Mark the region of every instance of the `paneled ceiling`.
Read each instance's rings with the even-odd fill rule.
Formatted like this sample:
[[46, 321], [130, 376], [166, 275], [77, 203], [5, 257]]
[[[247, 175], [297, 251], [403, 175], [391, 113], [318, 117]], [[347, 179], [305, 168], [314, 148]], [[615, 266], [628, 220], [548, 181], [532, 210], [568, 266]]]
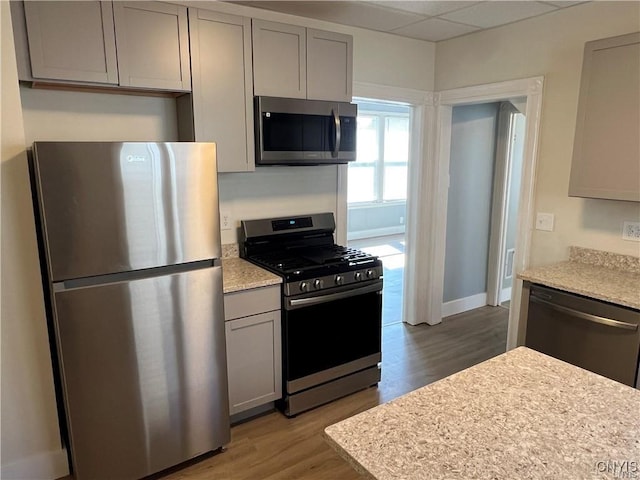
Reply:
[[545, 1], [523, 0], [517, 1], [495, 0], [469, 1], [447, 0], [416, 0], [412, 1], [398, 0], [376, 1], [372, 0], [342, 1], [327, 0], [319, 1], [302, 0], [294, 1], [257, 0], [251, 1], [231, 1], [233, 3], [341, 24], [394, 34], [422, 40], [439, 41], [549, 13], [585, 2], [581, 1]]

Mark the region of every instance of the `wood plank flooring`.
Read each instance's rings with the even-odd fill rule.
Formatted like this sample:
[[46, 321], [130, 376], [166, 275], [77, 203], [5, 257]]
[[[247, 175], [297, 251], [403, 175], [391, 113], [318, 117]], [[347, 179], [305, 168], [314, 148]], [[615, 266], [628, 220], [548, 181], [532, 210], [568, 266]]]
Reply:
[[423, 325], [415, 326], [399, 323], [383, 326], [382, 379], [379, 385], [348, 396], [289, 419], [274, 411], [232, 428], [232, 439], [226, 450], [163, 476], [161, 480], [356, 480], [362, 478], [328, 446], [322, 436], [324, 428], [334, 423], [504, 352], [506, 344], [508, 309], [487, 306], [472, 311], [445, 318], [441, 324], [433, 326]]

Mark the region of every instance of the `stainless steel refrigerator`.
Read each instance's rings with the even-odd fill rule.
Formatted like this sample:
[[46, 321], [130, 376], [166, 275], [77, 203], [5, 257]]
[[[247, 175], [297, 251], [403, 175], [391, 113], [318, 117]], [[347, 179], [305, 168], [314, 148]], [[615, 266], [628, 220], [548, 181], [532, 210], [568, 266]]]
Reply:
[[63, 430], [68, 429], [67, 439], [74, 479], [138, 479], [221, 447], [230, 441], [216, 159], [215, 143], [76, 142], [34, 142], [31, 161], [46, 299], [49, 307], [54, 362], [60, 394]]

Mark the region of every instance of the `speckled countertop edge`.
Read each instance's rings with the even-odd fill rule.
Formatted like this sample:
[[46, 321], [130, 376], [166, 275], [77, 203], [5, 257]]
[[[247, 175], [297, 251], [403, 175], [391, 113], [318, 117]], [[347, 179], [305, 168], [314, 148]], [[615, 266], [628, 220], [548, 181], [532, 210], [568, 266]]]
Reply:
[[243, 259], [238, 257], [238, 244], [231, 244], [229, 245], [222, 245], [223, 259], [222, 257], [223, 277], [223, 293], [229, 293], [261, 287], [276, 285], [282, 283], [282, 278]]
[[613, 474], [599, 471], [597, 462], [618, 461], [640, 462], [640, 417], [632, 413], [640, 411], [640, 391], [523, 347], [520, 347], [330, 426], [323, 431], [328, 443], [359, 472], [368, 477], [379, 480], [412, 479], [491, 479], [614, 478]]
[[570, 247], [570, 260], [545, 266], [535, 267], [521, 272], [516, 276], [520, 279], [601, 300], [633, 308], [640, 309], [640, 260], [633, 256], [621, 255], [576, 247]]
[[572, 246], [570, 248], [569, 260], [571, 261], [614, 269], [632, 273], [636, 273], [640, 274], [640, 245], [638, 248], [639, 252], [639, 256], [624, 255], [611, 252], [596, 250], [582, 247]]

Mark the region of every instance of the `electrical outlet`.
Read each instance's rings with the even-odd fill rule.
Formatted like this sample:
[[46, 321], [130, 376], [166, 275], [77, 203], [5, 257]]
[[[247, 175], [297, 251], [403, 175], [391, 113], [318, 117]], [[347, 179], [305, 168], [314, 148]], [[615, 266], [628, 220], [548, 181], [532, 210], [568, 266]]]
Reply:
[[231, 230], [232, 228], [232, 224], [233, 224], [231, 216], [228, 212], [223, 212], [225, 213], [221, 213], [220, 218], [221, 230]]
[[536, 219], [536, 223], [535, 227], [537, 230], [548, 231], [553, 231], [554, 227], [554, 214], [550, 213], [537, 213]]
[[640, 242], [640, 222], [624, 222], [623, 225], [622, 235], [622, 239], [627, 240], [636, 241]]
[[400, 224], [404, 224], [404, 216], [400, 216], [399, 220]]

